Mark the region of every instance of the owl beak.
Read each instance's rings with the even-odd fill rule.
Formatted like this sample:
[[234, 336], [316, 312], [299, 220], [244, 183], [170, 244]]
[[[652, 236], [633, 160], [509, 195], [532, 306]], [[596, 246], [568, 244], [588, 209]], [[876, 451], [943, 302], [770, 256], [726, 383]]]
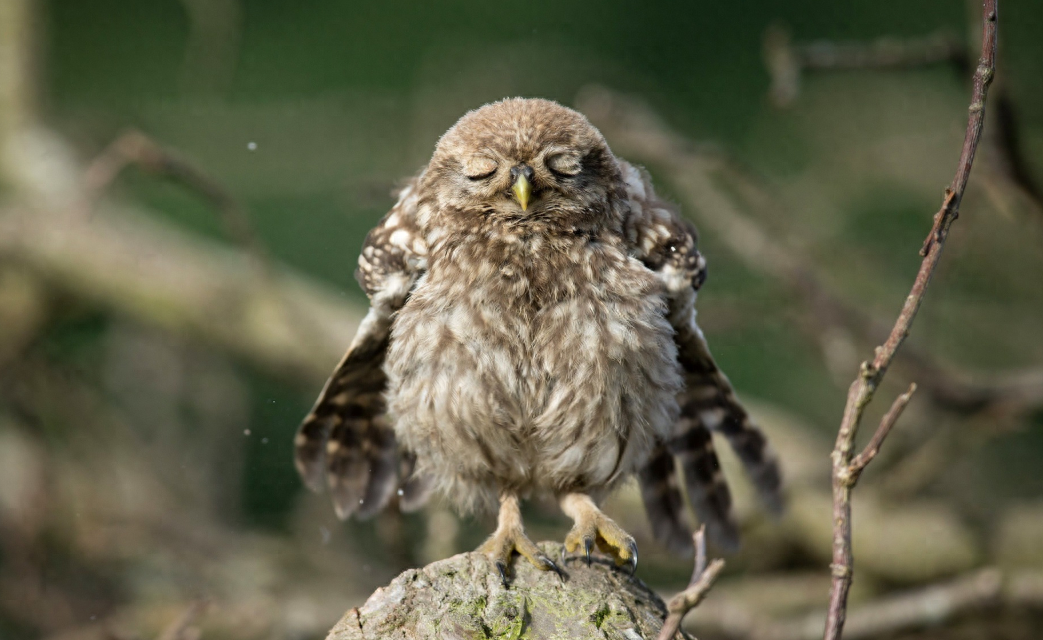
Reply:
[[532, 191], [531, 178], [533, 174], [532, 168], [525, 165], [521, 165], [516, 167], [512, 168], [511, 173], [514, 180], [511, 189], [523, 211], [526, 211], [531, 198]]

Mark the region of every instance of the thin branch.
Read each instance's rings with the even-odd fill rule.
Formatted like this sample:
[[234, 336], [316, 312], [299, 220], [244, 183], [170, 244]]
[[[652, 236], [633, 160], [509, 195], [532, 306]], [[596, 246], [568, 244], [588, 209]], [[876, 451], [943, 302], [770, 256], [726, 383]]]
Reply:
[[695, 547], [695, 564], [693, 574], [687, 588], [672, 598], [667, 604], [668, 614], [656, 640], [672, 640], [680, 628], [683, 618], [705, 598], [725, 563], [723, 559], [716, 559], [707, 566], [707, 557], [704, 525], [693, 536], [693, 543]]
[[911, 383], [907, 392], [898, 396], [889, 410], [882, 419], [876, 431], [863, 451], [852, 460], [850, 467], [852, 473], [856, 478], [879, 452], [881, 446], [907, 405], [916, 389], [916, 383]]
[[925, 295], [931, 277], [937, 265], [949, 231], [957, 216], [982, 131], [988, 87], [994, 75], [997, 37], [997, 0], [984, 0], [982, 55], [975, 73], [966, 134], [956, 173], [921, 252], [924, 257], [914, 283], [889, 337], [883, 346], [877, 348], [873, 361], [864, 363], [858, 376], [851, 386], [833, 454], [833, 520], [834, 526], [831, 594], [824, 635], [825, 640], [840, 640], [845, 622], [848, 596], [852, 580], [853, 562], [851, 539], [851, 492], [858, 478], [852, 467], [852, 450], [865, 407], [870, 402], [898, 349], [907, 336]]

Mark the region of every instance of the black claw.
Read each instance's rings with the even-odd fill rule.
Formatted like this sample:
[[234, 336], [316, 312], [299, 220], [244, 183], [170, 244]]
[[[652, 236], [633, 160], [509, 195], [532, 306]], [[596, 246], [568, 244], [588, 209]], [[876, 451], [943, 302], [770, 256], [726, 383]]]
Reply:
[[635, 575], [638, 562], [638, 549], [635, 541], [631, 541], [628, 545], [631, 555], [630, 559], [628, 563], [630, 566], [630, 575], [633, 576]]
[[564, 575], [562, 571], [559, 566], [555, 563], [546, 555], [541, 555], [539, 559], [547, 570], [554, 571], [563, 582], [564, 580]]
[[506, 564], [502, 561], [497, 560], [495, 564], [501, 578], [503, 586], [505, 589], [509, 588], [509, 584], [508, 580]]
[[594, 538], [584, 538], [584, 546], [585, 558], [587, 567], [591, 567], [591, 552], [594, 546]]

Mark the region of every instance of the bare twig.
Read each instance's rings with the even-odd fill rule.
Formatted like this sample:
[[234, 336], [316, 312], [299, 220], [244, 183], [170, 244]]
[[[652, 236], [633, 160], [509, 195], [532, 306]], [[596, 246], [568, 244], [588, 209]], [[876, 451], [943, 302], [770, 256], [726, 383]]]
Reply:
[[[931, 277], [937, 265], [948, 233], [958, 214], [960, 202], [972, 167], [983, 125], [987, 92], [995, 71], [997, 24], [997, 0], [984, 0], [982, 55], [975, 73], [967, 130], [956, 173], [921, 251], [924, 258], [909, 295], [886, 342], [877, 349], [873, 361], [863, 363], [860, 373], [849, 389], [847, 401], [833, 454], [833, 520], [834, 526], [831, 594], [824, 635], [825, 640], [838, 640], [841, 636], [846, 616], [847, 599], [852, 579], [853, 561], [851, 542], [851, 493], [861, 470], [853, 467], [852, 450], [863, 413], [884, 376], [896, 352], [907, 336], [924, 297]], [[886, 434], [887, 427], [882, 423], [880, 429]], [[897, 404], [892, 413], [899, 411], [901, 405]]]
[[705, 525], [693, 535], [693, 541], [696, 551], [695, 565], [691, 579], [687, 588], [675, 596], [667, 603], [668, 615], [656, 640], [672, 640], [680, 628], [681, 622], [688, 612], [702, 602], [725, 564], [722, 559], [716, 559], [707, 566], [707, 559], [705, 533]]
[[882, 419], [876, 431], [863, 451], [852, 460], [849, 469], [856, 478], [877, 455], [883, 442], [894, 426], [907, 405], [916, 389], [916, 384], [912, 383], [907, 392], [898, 396], [893, 403], [892, 406]]

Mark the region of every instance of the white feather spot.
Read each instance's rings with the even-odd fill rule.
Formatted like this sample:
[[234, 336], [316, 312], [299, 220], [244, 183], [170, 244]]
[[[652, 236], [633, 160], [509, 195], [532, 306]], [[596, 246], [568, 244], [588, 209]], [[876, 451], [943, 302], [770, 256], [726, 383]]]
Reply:
[[410, 241], [410, 233], [403, 229], [398, 229], [393, 232], [389, 238], [389, 243], [402, 249], [407, 249]]

